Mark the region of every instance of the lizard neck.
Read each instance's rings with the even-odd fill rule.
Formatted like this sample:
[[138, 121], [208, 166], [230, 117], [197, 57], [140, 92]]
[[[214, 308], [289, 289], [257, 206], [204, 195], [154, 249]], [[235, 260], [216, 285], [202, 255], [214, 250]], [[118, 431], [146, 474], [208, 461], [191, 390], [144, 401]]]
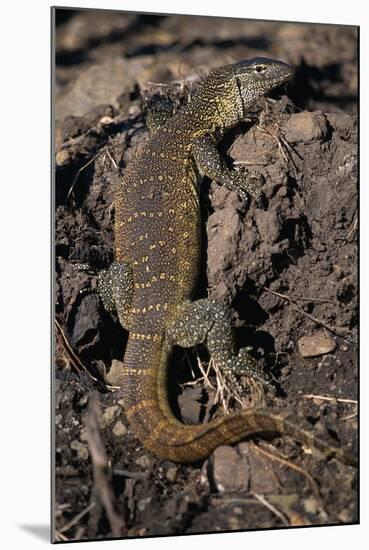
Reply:
[[245, 107], [236, 81], [224, 81], [221, 76], [215, 73], [208, 78], [199, 88], [187, 108], [195, 124], [202, 128], [206, 128], [212, 131], [219, 129], [226, 129], [235, 126], [244, 116]]

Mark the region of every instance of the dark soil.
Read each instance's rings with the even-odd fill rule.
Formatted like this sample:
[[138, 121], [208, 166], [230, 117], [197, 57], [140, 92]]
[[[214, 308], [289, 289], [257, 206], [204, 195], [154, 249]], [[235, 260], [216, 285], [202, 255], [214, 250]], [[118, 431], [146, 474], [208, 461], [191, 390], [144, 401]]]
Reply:
[[[200, 281], [199, 296], [208, 294], [233, 306], [237, 340], [241, 348], [250, 344], [264, 366], [276, 379], [277, 393], [262, 397], [268, 405], [287, 407], [313, 424], [317, 433], [329, 436], [342, 446], [355, 447], [357, 423], [357, 238], [358, 224], [357, 171], [357, 30], [352, 27], [275, 23], [180, 16], [165, 17], [105, 12], [57, 10], [56, 42], [55, 247], [56, 272], [55, 437], [55, 536], [58, 541], [109, 538], [113, 536], [146, 536], [324, 524], [344, 524], [357, 522], [357, 470], [322, 456], [288, 437], [260, 438], [218, 448], [204, 464], [180, 465], [151, 456], [130, 432], [119, 394], [112, 389], [114, 365], [123, 358], [127, 335], [116, 318], [105, 311], [96, 291], [96, 269], [107, 267], [113, 260], [114, 192], [134, 149], [147, 138], [143, 115], [146, 103], [158, 92], [169, 92], [179, 103], [188, 101], [192, 86], [213, 67], [244, 58], [264, 56], [280, 58], [296, 67], [295, 81], [255, 107], [250, 119], [227, 134], [219, 146], [225, 156], [238, 169], [257, 170], [265, 176], [263, 206], [242, 203], [235, 194], [205, 180], [202, 192], [206, 259]], [[174, 411], [186, 422], [208, 421], [214, 394], [201, 383], [182, 386], [199, 374], [195, 354], [178, 352], [170, 383]], [[106, 455], [104, 477], [113, 489], [113, 505], [122, 522], [117, 534], [93, 473], [91, 442], [86, 431], [86, 414], [91, 395], [96, 394], [100, 409], [99, 429]], [[90, 265], [90, 272], [75, 268], [82, 263]]]

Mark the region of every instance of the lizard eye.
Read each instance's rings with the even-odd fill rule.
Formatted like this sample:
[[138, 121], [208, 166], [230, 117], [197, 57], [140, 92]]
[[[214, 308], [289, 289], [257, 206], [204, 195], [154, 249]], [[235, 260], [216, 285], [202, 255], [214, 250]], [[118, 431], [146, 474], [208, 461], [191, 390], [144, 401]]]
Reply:
[[255, 72], [260, 73], [264, 72], [265, 70], [265, 66], [257, 65], [259, 66], [257, 66], [254, 68]]

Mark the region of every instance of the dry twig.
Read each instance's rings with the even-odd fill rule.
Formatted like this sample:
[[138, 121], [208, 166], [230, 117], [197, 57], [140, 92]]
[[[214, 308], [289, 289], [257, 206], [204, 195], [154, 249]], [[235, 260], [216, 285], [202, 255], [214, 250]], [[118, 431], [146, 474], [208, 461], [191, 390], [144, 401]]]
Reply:
[[262, 504], [266, 507], [281, 520], [284, 525], [289, 526], [290, 524], [289, 522], [284, 515], [271, 504], [263, 495], [256, 493], [252, 493], [255, 498]]
[[312, 394], [304, 394], [303, 397], [309, 399], [318, 399], [327, 401], [340, 402], [345, 403], [356, 404], [359, 402], [356, 400], [347, 399], [343, 398], [339, 398], [324, 396]]
[[74, 178], [67, 195], [66, 198], [67, 202], [69, 198], [80, 175], [101, 153], [102, 149], [97, 153], [82, 166], [77, 172]]
[[322, 326], [334, 334], [339, 336], [344, 337], [351, 333], [350, 329], [345, 327], [341, 327], [333, 326], [328, 324], [324, 321], [313, 316], [302, 309], [295, 303], [291, 297], [272, 290], [264, 286], [263, 285], [262, 289], [276, 296], [289, 302], [292, 307], [301, 314], [307, 317], [312, 321], [317, 324]]
[[69, 539], [57, 530], [55, 530], [55, 541], [58, 541], [67, 542]]
[[57, 331], [56, 333], [60, 343], [67, 357], [67, 359], [73, 366], [77, 371], [83, 370], [96, 382], [98, 382], [97, 378], [94, 377], [85, 366], [81, 361], [74, 351], [70, 345], [66, 336], [59, 322], [55, 318], [55, 323]]
[[111, 528], [113, 536], [120, 537], [127, 534], [127, 530], [122, 516], [118, 512], [118, 508], [111, 484], [111, 474], [104, 446], [101, 438], [98, 421], [99, 413], [99, 406], [96, 396], [93, 395], [89, 401], [87, 413], [85, 417], [85, 423], [87, 440], [92, 462], [94, 474], [94, 480], [96, 488], [106, 512]]
[[262, 448], [254, 443], [251, 443], [253, 448], [258, 452], [263, 455], [270, 459], [274, 460], [298, 472], [304, 476], [308, 481], [312, 489], [315, 496], [320, 503], [322, 508], [323, 513], [326, 514], [324, 510], [318, 486], [313, 478], [307, 471], [293, 463], [282, 457], [274, 453], [271, 453]]
[[66, 532], [72, 527], [78, 523], [82, 517], [83, 517], [88, 513], [94, 508], [96, 504], [92, 501], [88, 506], [73, 518], [66, 524], [60, 528], [58, 530], [59, 534], [65, 533]]

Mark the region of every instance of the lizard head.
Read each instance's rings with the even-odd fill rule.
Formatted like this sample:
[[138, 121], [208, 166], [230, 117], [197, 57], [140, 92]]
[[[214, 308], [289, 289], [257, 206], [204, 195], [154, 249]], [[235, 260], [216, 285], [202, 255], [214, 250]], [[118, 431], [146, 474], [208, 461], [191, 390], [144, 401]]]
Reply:
[[243, 106], [243, 112], [256, 100], [276, 87], [288, 81], [293, 76], [294, 72], [293, 67], [281, 61], [260, 57], [249, 60], [240, 62], [229, 66], [233, 75], [231, 77], [236, 83]]
[[289, 65], [281, 61], [259, 57], [253, 59], [232, 64], [215, 69], [203, 83], [199, 90], [199, 98], [201, 117], [210, 119], [215, 118], [215, 125], [220, 122], [220, 126], [230, 127], [245, 118], [248, 109], [256, 100], [276, 87], [288, 81], [294, 75], [294, 69]]

